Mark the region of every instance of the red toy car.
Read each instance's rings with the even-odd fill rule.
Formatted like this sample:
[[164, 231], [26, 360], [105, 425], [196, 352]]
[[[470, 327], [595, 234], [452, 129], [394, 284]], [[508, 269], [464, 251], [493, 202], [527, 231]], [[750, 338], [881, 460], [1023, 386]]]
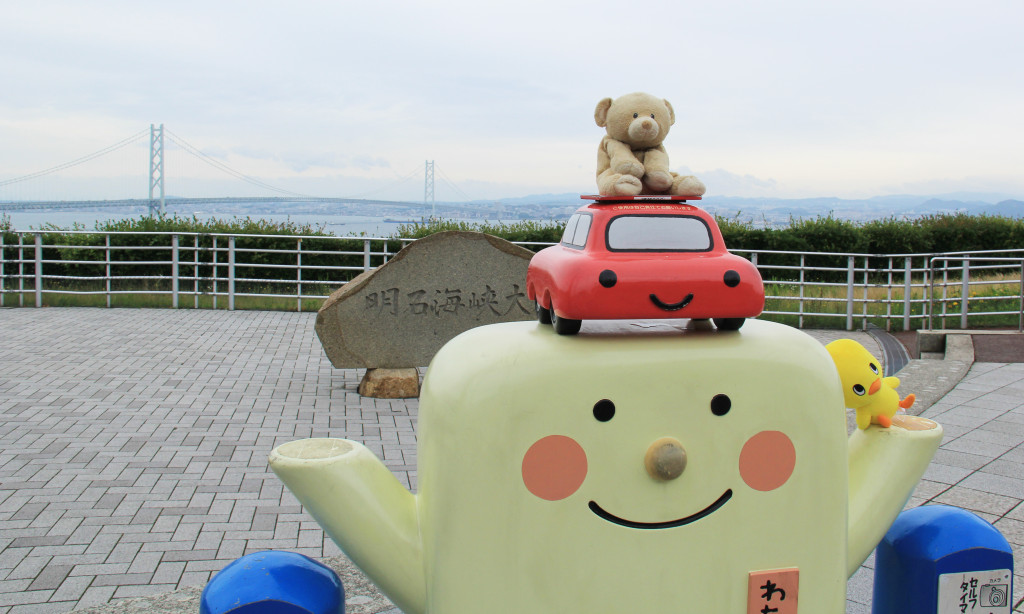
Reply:
[[737, 330], [748, 317], [758, 317], [764, 307], [765, 296], [762, 278], [752, 262], [728, 252], [714, 217], [702, 209], [685, 203], [685, 197], [617, 196], [583, 196], [596, 202], [580, 208], [568, 221], [560, 244], [537, 252], [528, 266], [527, 296], [535, 301], [539, 322], [554, 325], [555, 331], [566, 336], [578, 333], [583, 319], [655, 319], [674, 318], [713, 319], [718, 329]]

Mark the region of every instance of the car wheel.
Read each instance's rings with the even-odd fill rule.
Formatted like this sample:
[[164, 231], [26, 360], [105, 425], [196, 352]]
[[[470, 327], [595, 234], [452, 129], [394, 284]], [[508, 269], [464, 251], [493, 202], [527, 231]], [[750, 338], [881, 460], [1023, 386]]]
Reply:
[[548, 325], [552, 324], [552, 319], [550, 310], [542, 306], [539, 300], [535, 304], [535, 312], [537, 320], [542, 324]]
[[583, 321], [558, 317], [555, 311], [553, 301], [549, 312], [551, 321], [553, 325], [555, 332], [561, 335], [574, 335], [578, 333], [581, 327]]
[[716, 327], [720, 330], [728, 330], [730, 331], [737, 330], [742, 327], [745, 321], [745, 318], [714, 318], [713, 320]]

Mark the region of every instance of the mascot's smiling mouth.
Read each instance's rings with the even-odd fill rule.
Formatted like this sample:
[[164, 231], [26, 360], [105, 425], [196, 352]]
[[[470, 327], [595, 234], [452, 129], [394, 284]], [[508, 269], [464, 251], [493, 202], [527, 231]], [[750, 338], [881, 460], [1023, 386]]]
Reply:
[[653, 293], [650, 296], [651, 301], [659, 308], [666, 311], [677, 311], [682, 309], [690, 303], [694, 297], [693, 293], [687, 294], [679, 303], [669, 304], [664, 302]]
[[662, 522], [640, 522], [624, 519], [611, 514], [602, 508], [594, 501], [589, 501], [589, 508], [599, 517], [610, 522], [631, 528], [644, 529], [659, 529], [679, 527], [700, 520], [716, 511], [729, 501], [733, 494], [731, 489], [727, 489], [715, 502], [696, 513], [680, 519]]

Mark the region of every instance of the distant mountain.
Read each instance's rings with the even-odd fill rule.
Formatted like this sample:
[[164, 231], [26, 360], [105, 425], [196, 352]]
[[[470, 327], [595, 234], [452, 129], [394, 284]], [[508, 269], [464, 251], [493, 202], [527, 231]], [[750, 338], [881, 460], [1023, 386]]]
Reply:
[[[795, 219], [811, 219], [821, 216], [828, 216], [860, 222], [887, 218], [910, 219], [927, 215], [942, 214], [997, 215], [1024, 219], [1024, 201], [1008, 198], [1003, 194], [956, 193], [939, 195], [890, 195], [859, 199], [824, 197], [793, 199], [750, 197], [707, 196], [700, 202], [700, 206], [722, 217], [739, 219], [756, 225], [783, 226]], [[503, 199], [498, 201], [503, 211], [537, 219], [565, 219], [584, 202], [578, 193], [555, 193]], [[495, 201], [475, 201], [478, 206], [495, 205]]]
[[992, 205], [980, 208], [980, 212], [990, 215], [995, 215], [1007, 217], [1024, 218], [1024, 201], [1008, 199]]

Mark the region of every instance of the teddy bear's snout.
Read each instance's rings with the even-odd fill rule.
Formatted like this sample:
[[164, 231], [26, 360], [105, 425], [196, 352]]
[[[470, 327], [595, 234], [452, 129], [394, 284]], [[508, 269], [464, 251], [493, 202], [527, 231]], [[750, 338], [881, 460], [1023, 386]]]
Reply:
[[628, 131], [630, 139], [634, 141], [650, 141], [657, 138], [660, 132], [660, 128], [657, 122], [653, 119], [649, 117], [642, 117], [632, 121]]

